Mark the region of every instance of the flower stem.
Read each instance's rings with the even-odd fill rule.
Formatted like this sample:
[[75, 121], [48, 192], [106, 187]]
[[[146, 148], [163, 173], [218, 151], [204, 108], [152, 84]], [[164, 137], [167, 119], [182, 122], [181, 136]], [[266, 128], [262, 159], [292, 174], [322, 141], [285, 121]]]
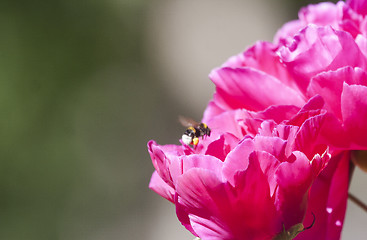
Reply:
[[348, 198], [358, 206], [363, 209], [363, 210], [367, 212], [367, 205], [360, 200], [352, 194], [350, 193], [348, 193]]

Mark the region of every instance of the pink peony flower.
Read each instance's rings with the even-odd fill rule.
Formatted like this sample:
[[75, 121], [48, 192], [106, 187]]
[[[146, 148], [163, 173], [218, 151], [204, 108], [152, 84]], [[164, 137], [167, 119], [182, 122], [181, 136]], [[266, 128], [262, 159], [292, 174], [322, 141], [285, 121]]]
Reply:
[[[286, 24], [277, 34], [273, 43], [265, 42], [259, 42], [242, 53], [229, 59], [223, 66], [212, 71], [210, 77], [216, 86], [216, 91], [204, 114], [204, 122], [218, 114], [235, 109], [246, 109], [257, 112], [262, 112], [269, 108], [278, 109], [285, 105], [303, 106], [307, 100], [319, 95], [325, 102], [323, 109], [327, 110], [318, 141], [330, 146], [332, 153], [338, 161], [327, 168], [334, 170], [325, 170], [316, 181], [311, 192], [309, 211], [315, 212], [317, 218], [323, 220], [322, 224], [316, 224], [314, 228], [318, 231], [311, 230], [301, 236], [323, 236], [319, 239], [339, 239], [345, 211], [348, 185], [348, 168], [349, 152], [343, 153], [339, 150], [367, 150], [367, 141], [364, 137], [367, 133], [367, 127], [364, 123], [367, 118], [366, 83], [366, 54], [367, 50], [365, 6], [367, 1], [350, 1], [335, 4], [327, 3], [312, 5], [302, 9], [299, 14], [300, 19]], [[292, 111], [287, 111], [288, 115], [283, 120], [292, 118]], [[338, 184], [340, 188], [337, 192], [333, 186]], [[331, 213], [339, 213], [331, 217]], [[291, 119], [287, 124], [292, 124]], [[323, 176], [328, 172], [328, 177]]]
[[[221, 112], [241, 108], [254, 111], [261, 111], [271, 106], [290, 104], [300, 107], [309, 99], [317, 95], [322, 96], [325, 102], [325, 108], [330, 113], [329, 122], [323, 130], [323, 135], [326, 143], [332, 145], [332, 149], [352, 150], [365, 150], [367, 146], [367, 140], [364, 136], [367, 132], [367, 126], [364, 122], [367, 116], [367, 101], [364, 97], [367, 93], [367, 81], [366, 77], [367, 63], [366, 55], [367, 51], [367, 17], [359, 13], [364, 11], [365, 1], [349, 1], [348, 3], [340, 2], [338, 4], [322, 3], [304, 8], [299, 13], [300, 19], [286, 24], [277, 34], [273, 43], [265, 42], [259, 42], [242, 53], [229, 59], [222, 67], [212, 71], [210, 77], [216, 86], [216, 92], [204, 115], [204, 121]], [[353, 31], [345, 26], [353, 25]]]
[[325, 99], [325, 109], [334, 114], [337, 119], [332, 121], [333, 128], [328, 130], [326, 136], [328, 143], [342, 149], [365, 150], [367, 146], [367, 140], [363, 137], [367, 132], [367, 127], [364, 123], [367, 116], [367, 102], [365, 96], [367, 92], [366, 70], [367, 64], [366, 56], [367, 50], [367, 19], [366, 15], [367, 1], [351, 0], [346, 3], [340, 2], [335, 5], [331, 3], [323, 3], [309, 6], [301, 10], [299, 14], [300, 19], [296, 21], [291, 25], [286, 25], [280, 30], [275, 38], [275, 42], [281, 43], [276, 53], [280, 56], [279, 60], [284, 64], [287, 71], [296, 84], [298, 88], [307, 99], [318, 94]]
[[[212, 118], [208, 122], [213, 134], [200, 142], [195, 150], [185, 145], [169, 145], [161, 146], [152, 141], [148, 142], [148, 149], [156, 170], [151, 179], [150, 188], [176, 205], [177, 216], [183, 225], [196, 236], [202, 239], [271, 239], [283, 231], [283, 225], [287, 230], [294, 225], [302, 223], [306, 215], [307, 205], [310, 186], [324, 167], [330, 156], [326, 151], [326, 146], [317, 144], [318, 134], [326, 116], [324, 111], [320, 110], [321, 98], [317, 97], [309, 101], [302, 109], [291, 105], [278, 106], [279, 110], [283, 108], [289, 111], [279, 111], [271, 107], [261, 112], [253, 112], [241, 109], [224, 112]], [[275, 116], [277, 121], [282, 121], [293, 112], [293, 117], [290, 121], [295, 125], [279, 124], [272, 120], [265, 120]], [[330, 180], [333, 174], [325, 178]]]
[[286, 23], [277, 33], [274, 38], [274, 42], [277, 44], [281, 44], [286, 45], [290, 43], [295, 35], [302, 29], [309, 25], [324, 26], [329, 26], [336, 30], [347, 32], [354, 38], [357, 38], [361, 36], [366, 36], [367, 24], [366, 26], [367, 21], [365, 17], [366, 5], [366, 0], [348, 1], [346, 2], [341, 1], [336, 4], [328, 2], [325, 2], [305, 7], [299, 11], [299, 19]]
[[[307, 97], [318, 95], [322, 96], [325, 101], [325, 108], [337, 118], [338, 122], [333, 123], [340, 129], [339, 131], [331, 130], [341, 136], [336, 143], [332, 133], [329, 138], [325, 135], [326, 138], [337, 147], [345, 149], [367, 149], [367, 139], [361, 136], [367, 133], [367, 127], [364, 123], [367, 116], [367, 101], [365, 97], [367, 92], [366, 58], [350, 34], [327, 27], [317, 27], [311, 26], [302, 30], [295, 38], [292, 44], [281, 48], [279, 52], [280, 58], [287, 68], [303, 95]], [[345, 141], [340, 143], [341, 138]]]
[[176, 205], [177, 216], [183, 225], [195, 235], [203, 239], [272, 239], [284, 229], [288, 230], [298, 223], [310, 223], [314, 214], [317, 221], [312, 228], [298, 235], [296, 239], [339, 239], [345, 214], [348, 187], [350, 150], [367, 150], [367, 97], [367, 1], [351, 0], [346, 2], [315, 4], [300, 10], [299, 19], [285, 24], [277, 33], [273, 42], [258, 42], [244, 52], [230, 58], [219, 68], [213, 70], [209, 76], [215, 85], [216, 90], [204, 113], [203, 121], [212, 128], [212, 135], [201, 141], [195, 150], [187, 146], [167, 145], [161, 146], [152, 141], [148, 143], [149, 152], [156, 170], [151, 179], [150, 188]]

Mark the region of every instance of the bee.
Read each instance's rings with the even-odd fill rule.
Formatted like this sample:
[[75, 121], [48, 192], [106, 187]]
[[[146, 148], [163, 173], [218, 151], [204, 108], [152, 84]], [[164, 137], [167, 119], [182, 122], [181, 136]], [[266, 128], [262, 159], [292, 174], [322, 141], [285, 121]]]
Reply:
[[211, 129], [204, 123], [199, 123], [189, 118], [183, 117], [184, 116], [179, 116], [179, 120], [181, 124], [187, 128], [183, 134], [182, 137], [182, 142], [188, 145], [190, 145], [197, 146], [199, 142], [199, 137], [210, 136], [211, 132]]

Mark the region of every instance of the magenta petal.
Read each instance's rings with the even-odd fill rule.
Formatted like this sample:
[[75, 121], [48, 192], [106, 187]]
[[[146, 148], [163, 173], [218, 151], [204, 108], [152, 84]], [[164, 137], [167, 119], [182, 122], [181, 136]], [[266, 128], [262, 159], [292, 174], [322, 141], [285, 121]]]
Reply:
[[264, 174], [267, 178], [269, 185], [270, 191], [270, 195], [273, 197], [275, 191], [278, 186], [277, 180], [276, 177], [276, 172], [278, 168], [278, 167], [281, 163], [278, 159], [269, 153], [264, 151], [256, 151], [252, 153], [251, 154], [249, 158], [257, 158], [260, 164], [261, 169]]
[[256, 151], [264, 151], [271, 154], [273, 156], [280, 161], [285, 161], [285, 150], [287, 142], [281, 138], [275, 137], [261, 136], [259, 135], [254, 138], [254, 146]]
[[[325, 101], [325, 106], [327, 110], [331, 111], [339, 118], [341, 118], [340, 99], [341, 94], [342, 90], [342, 86], [344, 79], [340, 78], [340, 74], [336, 74], [335, 72], [324, 72], [312, 78], [309, 86], [307, 91], [309, 96], [313, 96], [317, 94], [321, 95]], [[344, 71], [348, 71], [349, 67]], [[337, 77], [336, 79], [333, 77]]]
[[246, 116], [246, 112], [243, 111], [245, 110], [230, 110], [232, 111], [227, 111], [219, 114], [215, 116], [213, 116], [205, 121], [203, 119], [203, 122], [207, 123], [210, 127], [212, 131], [212, 136], [216, 135], [215, 134], [219, 135], [223, 135], [225, 133], [229, 133], [235, 136], [241, 140], [246, 133], [244, 127], [242, 127], [241, 123]]
[[286, 229], [298, 223], [302, 223], [307, 207], [307, 203], [308, 191], [311, 185], [313, 178], [312, 166], [309, 160], [303, 153], [299, 152], [293, 152], [293, 156], [295, 160], [292, 162], [285, 162], [281, 163], [276, 173], [276, 176], [279, 187], [276, 194], [276, 204], [278, 207], [278, 211], [280, 211], [284, 217], [283, 221], [285, 225]]
[[331, 71], [332, 72], [324, 72], [312, 78], [311, 82], [308, 88], [308, 94], [311, 96], [318, 94], [322, 96], [326, 100], [325, 106], [330, 112], [330, 110], [341, 120], [341, 113], [340, 100], [342, 89], [343, 83], [346, 78], [344, 77], [353, 69], [349, 67], [346, 67], [335, 72]]
[[301, 112], [305, 112], [315, 110], [317, 110], [321, 109], [324, 105], [324, 99], [321, 97], [317, 95], [309, 99], [307, 103], [304, 105], [300, 111]]
[[337, 4], [341, 6], [343, 11], [342, 16], [343, 14], [342, 19], [339, 23], [339, 28], [349, 33], [355, 38], [362, 32], [363, 34], [364, 30], [364, 29], [361, 22], [363, 22], [363, 18], [362, 16], [358, 14], [348, 6], [345, 4]]
[[325, 119], [325, 114], [321, 114], [309, 118], [303, 123], [298, 132], [296, 136], [294, 150], [298, 150], [303, 152], [308, 158], [312, 159], [315, 153], [319, 153], [322, 154], [326, 148], [320, 138], [320, 133], [324, 125]]
[[275, 44], [280, 45], [288, 45], [295, 34], [306, 25], [302, 21], [298, 20], [294, 20], [284, 24], [277, 32], [275, 35], [273, 40]]
[[178, 196], [178, 200], [176, 203], [178, 215], [187, 215], [193, 229], [199, 237], [206, 239], [233, 239], [233, 234], [230, 230], [228, 225], [222, 217], [222, 208], [229, 208], [229, 202], [226, 191], [226, 185], [220, 181], [214, 173], [210, 171], [202, 169], [192, 169], [179, 178], [177, 188]]
[[261, 161], [265, 161], [257, 154], [251, 153], [249, 157], [249, 164], [247, 170], [237, 173], [235, 177], [235, 187], [237, 190], [234, 195], [240, 199], [236, 199], [231, 203], [234, 207], [232, 211], [234, 212], [238, 209], [241, 209], [242, 203], [246, 206], [242, 210], [242, 215], [238, 219], [242, 219], [246, 218], [247, 221], [243, 221], [243, 226], [237, 226], [241, 229], [246, 227], [250, 228], [247, 234], [241, 236], [243, 237], [237, 239], [267, 239], [282, 228], [279, 219], [280, 217], [276, 211], [274, 204], [274, 199], [271, 197], [267, 173], [271, 173], [272, 167], [266, 168], [273, 163], [261, 163]]
[[367, 149], [367, 126], [366, 122], [367, 116], [367, 87], [359, 85], [349, 85], [344, 82], [343, 88], [343, 92], [341, 98], [341, 103], [344, 126], [346, 130], [351, 137], [352, 141], [356, 144], [358, 149]]
[[364, 0], [347, 0], [347, 4], [355, 11], [360, 14], [365, 15], [367, 14], [367, 2]]
[[279, 124], [280, 123], [286, 120], [288, 120], [292, 118], [300, 109], [299, 107], [292, 105], [272, 105], [263, 111], [259, 112], [253, 114], [253, 117], [265, 120], [272, 120]]
[[271, 105], [294, 105], [299, 106], [303, 105], [304, 101], [298, 92], [285, 85], [275, 78], [262, 72], [249, 68], [239, 68], [235, 69], [227, 68], [221, 68], [211, 72], [210, 77], [212, 81], [216, 84], [217, 93], [218, 95], [217, 104], [224, 108], [229, 109], [245, 108], [245, 109], [253, 111], [260, 111], [265, 109]]
[[220, 179], [223, 162], [217, 158], [213, 156], [207, 155], [201, 155], [197, 154], [193, 155], [192, 155], [185, 157], [182, 158], [182, 172], [184, 173], [188, 171], [193, 168], [200, 168], [204, 169], [209, 170], [215, 173], [219, 178]]
[[236, 147], [239, 141], [239, 139], [233, 135], [229, 133], [224, 133], [226, 134], [221, 135], [219, 139], [212, 141], [207, 147], [206, 153], [204, 154], [213, 156], [221, 160], [222, 161], [224, 161], [227, 155], [232, 149]]
[[285, 47], [280, 50], [281, 59], [282, 59], [293, 75], [299, 86], [302, 91], [306, 91], [311, 78], [315, 75], [323, 71], [335, 70], [344, 66], [359, 67], [366, 68], [366, 60], [356, 44], [353, 38], [349, 33], [335, 30], [330, 27], [318, 27], [311, 25], [304, 29], [297, 35], [295, 37], [293, 42], [289, 47]]
[[[312, 164], [305, 154], [298, 151], [293, 152], [291, 157], [293, 161], [289, 162], [285, 162], [281, 163], [277, 172], [277, 175], [279, 186], [286, 189], [296, 186], [299, 188], [296, 192], [303, 192], [307, 190], [312, 182], [313, 181], [311, 176], [313, 175], [311, 166]], [[320, 161], [319, 159], [316, 160]]]
[[277, 47], [273, 43], [261, 41], [257, 42], [251, 47], [244, 52], [236, 56], [230, 58], [222, 67], [238, 68], [245, 67], [250, 67], [263, 72], [276, 78], [284, 83], [289, 86], [293, 86], [294, 82], [284, 65], [280, 61], [276, 51]]
[[174, 187], [172, 183], [171, 175], [169, 171], [169, 167], [171, 163], [171, 161], [166, 155], [163, 150], [164, 147], [163, 147], [159, 145], [154, 141], [152, 140], [148, 142], [148, 151], [152, 160], [152, 162], [157, 172], [162, 179], [172, 187]]
[[334, 115], [330, 113], [326, 113], [324, 116], [324, 123], [321, 129], [320, 136], [320, 142], [327, 144], [330, 148], [332, 152], [336, 149], [342, 149], [344, 150], [350, 147], [350, 137], [343, 127], [341, 121], [337, 119]]
[[265, 137], [273, 137], [274, 135], [274, 130], [276, 127], [277, 126], [275, 122], [271, 120], [265, 120], [267, 121], [263, 121], [258, 129], [258, 135]]
[[[359, 47], [361, 51], [364, 55], [366, 58], [367, 56], [367, 38], [363, 35], [359, 34], [358, 36], [357, 34], [356, 40], [355, 38], [356, 43]], [[367, 18], [366, 20], [366, 28], [367, 26]], [[367, 28], [365, 33], [366, 34], [367, 32]]]
[[276, 135], [282, 139], [287, 140], [288, 142], [287, 146], [288, 145], [295, 140], [295, 136], [296, 136], [299, 129], [299, 127], [297, 126], [288, 125], [280, 124], [282, 125], [278, 125], [274, 130]]
[[186, 206], [182, 204], [182, 200], [179, 197], [177, 193], [175, 196], [175, 198], [176, 214], [178, 218], [178, 219], [183, 226], [195, 236], [198, 237], [197, 233], [196, 233], [191, 224], [191, 221], [189, 217], [188, 212], [191, 210], [187, 208], [186, 207]]
[[161, 196], [165, 198], [171, 202], [174, 203], [174, 198], [175, 190], [165, 182], [162, 179], [158, 174], [155, 170], [154, 173], [153, 173], [148, 187], [157, 193]]
[[223, 174], [229, 183], [230, 182], [232, 185], [236, 184], [234, 182], [235, 175], [238, 171], [242, 171], [247, 169], [249, 162], [249, 157], [250, 153], [254, 150], [254, 144], [252, 139], [246, 138], [248, 139], [245, 139], [236, 146], [227, 156], [225, 160], [223, 170]]
[[301, 111], [297, 114], [291, 119], [290, 120], [285, 122], [285, 124], [289, 125], [296, 126], [300, 127], [306, 121], [310, 118], [321, 114], [323, 114], [327, 111], [323, 110], [320, 109], [318, 110], [305, 111], [303, 112]]
[[323, 110], [321, 110], [324, 105], [324, 101], [321, 96], [317, 95], [309, 99], [309, 100], [302, 108], [298, 113], [293, 116], [290, 120], [286, 122], [287, 124], [288, 125], [301, 126], [305, 121], [311, 117], [319, 115], [322, 111]]
[[255, 158], [250, 163], [246, 171], [238, 173], [235, 178], [235, 188], [225, 182], [221, 182], [213, 172], [201, 169], [193, 169], [181, 176], [178, 182], [177, 189], [179, 200], [176, 204], [181, 205], [180, 210], [185, 211], [191, 222], [192, 227], [199, 237], [203, 239], [231, 240], [236, 239], [270, 239], [276, 232], [280, 230], [280, 224], [277, 220], [276, 214], [273, 202], [269, 194], [269, 187], [266, 178], [262, 172], [258, 163]]
[[221, 174], [222, 170], [223, 162], [219, 159], [213, 156], [207, 155], [196, 154], [192, 154], [192, 155], [180, 157], [177, 161], [173, 161], [169, 168], [172, 178], [174, 183], [176, 183], [178, 178], [183, 174], [193, 168], [199, 168], [203, 169], [210, 170], [217, 174], [218, 177], [221, 178]]
[[[204, 112], [204, 116], [203, 117], [202, 122], [206, 123], [211, 119], [216, 116], [224, 112], [224, 110], [218, 106], [215, 102], [216, 101], [211, 100], [208, 105]], [[215, 92], [214, 96], [216, 94]]]
[[321, 2], [323, 3], [316, 4], [312, 4], [308, 6], [301, 9], [298, 15], [299, 15], [300, 20], [304, 22], [306, 24], [304, 25], [309, 24], [311, 23], [320, 26], [325, 26], [330, 25], [334, 27], [334, 28], [338, 26], [338, 22], [340, 21], [340, 17], [342, 14], [342, 8], [337, 8], [339, 7], [335, 4], [330, 2]]
[[327, 208], [333, 210], [329, 213], [328, 222], [328, 234], [330, 239], [339, 239], [340, 235], [344, 221], [348, 196], [349, 180], [349, 152], [344, 152], [343, 156], [342, 156], [337, 170], [335, 171], [330, 189], [330, 194], [338, 193], [328, 199]]
[[309, 205], [307, 211], [306, 218], [304, 222], [306, 226], [312, 222], [313, 218], [312, 214], [315, 214], [316, 220], [316, 224], [311, 228], [299, 235], [296, 239], [303, 240], [315, 239], [332, 240], [336, 240], [340, 239], [341, 230], [343, 225], [347, 202], [349, 162], [349, 152], [344, 152], [331, 159], [325, 169], [322, 171], [313, 184], [310, 192]]
[[310, 85], [308, 89], [308, 94], [311, 96], [318, 94], [322, 96], [325, 101], [325, 108], [335, 114], [337, 118], [342, 119], [341, 112], [341, 96], [343, 89], [343, 82], [347, 82], [349, 84], [367, 84], [367, 75], [365, 71], [359, 68], [344, 67], [334, 71], [330, 71], [321, 73], [316, 76], [312, 78]]

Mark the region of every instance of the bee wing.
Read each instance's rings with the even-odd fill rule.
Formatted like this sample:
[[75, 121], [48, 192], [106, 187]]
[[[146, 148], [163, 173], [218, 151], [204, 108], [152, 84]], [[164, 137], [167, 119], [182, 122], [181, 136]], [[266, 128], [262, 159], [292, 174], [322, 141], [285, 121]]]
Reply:
[[179, 121], [184, 127], [197, 126], [200, 124], [194, 120], [193, 119], [182, 116], [179, 116], [178, 119]]

